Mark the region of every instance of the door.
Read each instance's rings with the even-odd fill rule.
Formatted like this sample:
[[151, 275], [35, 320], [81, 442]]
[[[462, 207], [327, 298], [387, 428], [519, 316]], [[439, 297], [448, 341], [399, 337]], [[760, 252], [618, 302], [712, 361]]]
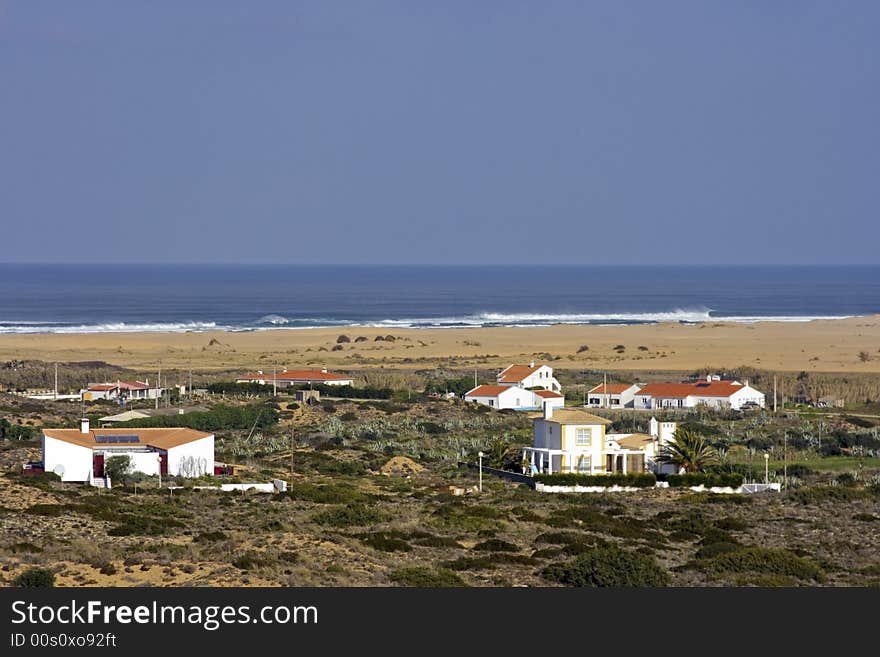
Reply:
[[160, 474], [164, 476], [168, 474], [168, 457], [167, 452], [160, 454]]
[[104, 454], [94, 454], [93, 459], [93, 477], [100, 478], [104, 477]]

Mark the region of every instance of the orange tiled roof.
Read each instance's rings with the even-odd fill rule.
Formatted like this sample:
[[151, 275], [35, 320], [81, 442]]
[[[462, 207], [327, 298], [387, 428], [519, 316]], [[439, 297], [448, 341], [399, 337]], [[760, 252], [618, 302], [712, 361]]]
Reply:
[[466, 393], [466, 396], [495, 397], [502, 393], [512, 389], [510, 386], [492, 385], [481, 385]]
[[607, 385], [607, 391], [604, 384], [599, 384], [588, 391], [589, 393], [610, 394], [621, 394], [634, 384], [617, 384], [611, 383]]
[[[277, 372], [274, 377], [276, 381], [327, 381], [350, 380], [350, 376], [317, 370], [288, 370]], [[273, 380], [273, 373], [258, 373], [254, 372], [245, 374], [239, 377], [239, 380], [245, 379], [254, 380]]]
[[[161, 449], [168, 449], [213, 435], [187, 428], [116, 428], [108, 429], [93, 429], [84, 434], [78, 429], [44, 429], [43, 434], [48, 437], [53, 438], [77, 445], [90, 448], [120, 446], [149, 446]], [[138, 443], [117, 443], [97, 442], [96, 437], [103, 435], [115, 436], [124, 435], [136, 435], [140, 439]]]
[[510, 383], [522, 381], [539, 369], [540, 369], [541, 365], [530, 366], [526, 365], [511, 365], [500, 373], [497, 381]]
[[559, 393], [547, 390], [534, 390], [534, 394], [544, 398], [562, 398], [565, 396]]

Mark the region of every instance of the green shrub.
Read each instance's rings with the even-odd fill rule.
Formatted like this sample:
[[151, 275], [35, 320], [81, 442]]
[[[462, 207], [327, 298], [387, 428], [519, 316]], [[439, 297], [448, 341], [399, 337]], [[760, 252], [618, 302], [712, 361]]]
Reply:
[[366, 534], [359, 537], [362, 542], [370, 547], [377, 550], [389, 552], [408, 552], [413, 549], [408, 542], [396, 536], [381, 532], [374, 532], [376, 533]]
[[476, 551], [503, 552], [518, 552], [519, 548], [517, 545], [500, 539], [493, 538], [482, 542], [475, 545], [472, 549]]
[[567, 563], [548, 565], [542, 572], [542, 576], [549, 580], [570, 586], [581, 587], [652, 587], [669, 585], [671, 581], [669, 574], [659, 566], [652, 556], [625, 551], [615, 545], [607, 545], [591, 549]]
[[394, 570], [389, 574], [389, 578], [393, 581], [405, 586], [418, 587], [462, 587], [466, 585], [456, 573], [444, 568], [411, 567]]
[[527, 565], [532, 566], [537, 564], [536, 560], [532, 557], [518, 554], [500, 553], [492, 553], [494, 554], [477, 557], [461, 557], [454, 560], [443, 562], [442, 567], [455, 571], [478, 570], [486, 570], [495, 568], [501, 565], [508, 564]]
[[715, 526], [721, 530], [736, 531], [744, 531], [749, 527], [748, 523], [741, 518], [728, 516], [720, 519], [715, 522]]
[[710, 559], [724, 553], [734, 552], [742, 548], [741, 544], [728, 542], [719, 542], [705, 545], [698, 549], [695, 555], [696, 559]]
[[211, 531], [209, 532], [204, 532], [197, 535], [193, 540], [198, 543], [207, 543], [225, 540], [229, 537], [224, 531]]
[[128, 536], [132, 535], [145, 536], [153, 536], [163, 534], [171, 528], [184, 526], [182, 522], [169, 518], [159, 518], [147, 516], [127, 515], [123, 517], [122, 522], [108, 531], [108, 535], [113, 536]]
[[130, 455], [116, 455], [107, 458], [104, 465], [104, 473], [114, 483], [121, 482], [126, 474], [130, 471], [132, 466]]
[[33, 567], [24, 571], [13, 580], [13, 585], [19, 587], [37, 588], [40, 587], [54, 587], [55, 575], [52, 571], [45, 568]]
[[638, 473], [624, 474], [620, 473], [599, 475], [593, 475], [573, 473], [559, 473], [557, 474], [536, 474], [533, 480], [548, 485], [571, 486], [577, 485], [582, 486], [597, 486], [610, 487], [614, 485], [645, 488], [655, 486], [656, 478], [653, 473]]
[[41, 547], [29, 542], [18, 542], [10, 545], [7, 549], [13, 554], [28, 553], [39, 553], [43, 551]]
[[27, 513], [35, 515], [53, 517], [57, 517], [67, 513], [68, 509], [61, 505], [55, 504], [39, 503], [34, 505], [33, 505], [27, 509]]
[[367, 501], [368, 497], [355, 488], [341, 484], [335, 484], [318, 485], [307, 483], [291, 482], [285, 495], [290, 498], [324, 504], [347, 504]]
[[845, 486], [823, 486], [805, 487], [789, 491], [788, 490], [787, 497], [792, 500], [800, 503], [803, 505], [820, 504], [826, 502], [838, 503], [864, 499], [871, 497], [870, 491], [860, 488]]
[[359, 503], [355, 503], [342, 506], [334, 507], [318, 513], [312, 516], [312, 521], [318, 524], [336, 527], [343, 527], [368, 525], [386, 520], [386, 516], [373, 507], [369, 507]]
[[858, 521], [865, 522], [872, 522], [880, 520], [880, 517], [870, 513], [858, 513], [853, 515], [853, 519]]
[[736, 473], [687, 473], [685, 474], [671, 474], [667, 475], [666, 479], [670, 487], [685, 487], [698, 486], [702, 485], [706, 487], [726, 487], [737, 488], [742, 485], [743, 479], [743, 475]]
[[717, 555], [708, 561], [705, 568], [709, 571], [716, 574], [739, 573], [751, 572], [772, 575], [779, 575], [795, 577], [804, 580], [822, 580], [824, 575], [821, 569], [815, 564], [799, 556], [788, 550], [756, 547], [749, 547]]
[[265, 565], [267, 561], [264, 557], [253, 551], [247, 551], [234, 557], [231, 562], [233, 566], [241, 570], [252, 570]]

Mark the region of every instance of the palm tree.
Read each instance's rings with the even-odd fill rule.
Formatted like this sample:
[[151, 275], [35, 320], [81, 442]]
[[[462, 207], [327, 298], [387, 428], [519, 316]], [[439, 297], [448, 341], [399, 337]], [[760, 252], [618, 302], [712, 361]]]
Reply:
[[671, 442], [661, 448], [657, 457], [658, 462], [674, 464], [679, 469], [683, 468], [687, 472], [699, 472], [711, 465], [717, 464], [719, 460], [717, 450], [707, 443], [705, 437], [689, 429], [683, 428], [676, 431]]
[[487, 464], [491, 467], [502, 469], [512, 461], [517, 451], [516, 447], [503, 437], [495, 437], [487, 446], [484, 451], [484, 456], [487, 460]]

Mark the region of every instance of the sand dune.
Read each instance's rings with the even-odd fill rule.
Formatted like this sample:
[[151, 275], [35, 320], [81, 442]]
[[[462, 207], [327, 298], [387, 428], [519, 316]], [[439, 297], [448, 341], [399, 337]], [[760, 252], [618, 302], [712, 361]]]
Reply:
[[[255, 368], [271, 369], [274, 361], [280, 366], [318, 365], [333, 368], [367, 369], [377, 367], [414, 369], [442, 365], [461, 367], [475, 365], [496, 366], [515, 361], [546, 360], [549, 353], [557, 368], [606, 368], [624, 370], [690, 370], [706, 366], [723, 367], [751, 366], [782, 371], [847, 372], [880, 372], [880, 316], [804, 322], [719, 323], [610, 326], [583, 326], [561, 325], [546, 327], [442, 329], [400, 329], [348, 328], [225, 332], [99, 334], [81, 335], [0, 335], [0, 360], [33, 359], [68, 362], [100, 360], [123, 366], [151, 370], [161, 361], [163, 367], [205, 370]], [[351, 339], [333, 352], [340, 334], [346, 334]], [[394, 342], [374, 339], [390, 333], [396, 338]]]

